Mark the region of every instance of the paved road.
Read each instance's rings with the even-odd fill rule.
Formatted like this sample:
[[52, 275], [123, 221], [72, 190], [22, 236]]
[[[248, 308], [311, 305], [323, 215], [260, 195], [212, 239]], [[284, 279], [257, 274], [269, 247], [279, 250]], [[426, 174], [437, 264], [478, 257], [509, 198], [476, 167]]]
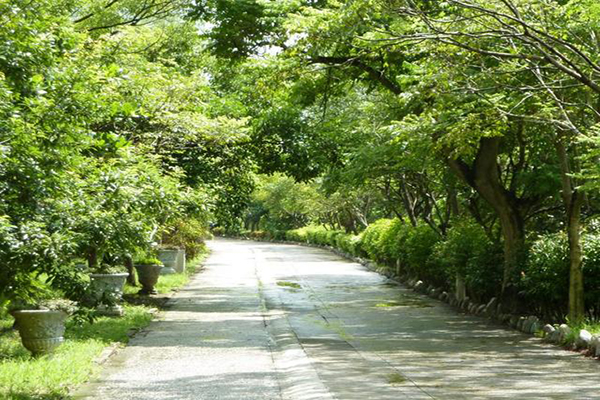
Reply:
[[88, 388], [93, 399], [290, 399], [294, 400], [413, 399], [600, 399], [600, 363], [542, 343], [538, 340], [478, 318], [458, 314], [447, 305], [418, 295], [357, 264], [346, 261], [324, 250], [288, 245], [269, 244], [219, 239], [209, 243], [213, 252], [206, 265], [206, 270], [173, 299], [172, 306], [162, 319], [153, 323], [144, 335], [136, 337], [110, 364], [101, 380]]

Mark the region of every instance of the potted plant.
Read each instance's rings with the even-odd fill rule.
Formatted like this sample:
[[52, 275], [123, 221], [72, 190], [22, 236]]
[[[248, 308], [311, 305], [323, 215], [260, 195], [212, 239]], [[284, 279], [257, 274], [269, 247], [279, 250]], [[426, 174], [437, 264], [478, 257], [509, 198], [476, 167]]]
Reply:
[[126, 280], [129, 275], [124, 269], [124, 265], [119, 265], [118, 260], [106, 255], [101, 263], [91, 269], [90, 280], [90, 297], [98, 312], [103, 315], [112, 315], [119, 316], [123, 314], [123, 309], [119, 304], [122, 300], [123, 291]]
[[177, 264], [179, 255], [179, 249], [174, 247], [160, 247], [158, 250], [158, 258], [162, 263], [165, 267], [160, 271], [161, 275], [165, 275], [172, 274], [176, 273]]
[[161, 261], [155, 257], [149, 257], [147, 256], [136, 259], [135, 264], [135, 268], [137, 272], [139, 281], [143, 288], [138, 292], [141, 294], [156, 294], [157, 292], [154, 287], [158, 281], [159, 276], [163, 265]]
[[15, 319], [23, 345], [34, 355], [42, 355], [52, 353], [64, 340], [65, 322], [66, 318], [76, 310], [76, 303], [64, 299], [43, 300], [35, 304], [12, 304], [10, 313]]

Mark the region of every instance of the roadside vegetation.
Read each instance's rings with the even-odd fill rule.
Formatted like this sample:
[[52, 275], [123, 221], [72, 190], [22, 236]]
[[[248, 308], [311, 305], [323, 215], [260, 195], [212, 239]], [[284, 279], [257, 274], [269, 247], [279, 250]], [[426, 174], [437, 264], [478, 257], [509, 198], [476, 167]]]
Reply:
[[[574, 327], [600, 319], [600, 45], [600, 8], [596, 0], [452, 0], [441, 2], [414, 0], [245, 0], [159, 0], [138, 1], [0, 0], [0, 312], [59, 306], [74, 312], [76, 320], [87, 321], [103, 297], [94, 292], [90, 274], [128, 272], [130, 286], [137, 283], [136, 267], [159, 268], [158, 252], [184, 248], [191, 260], [211, 233], [246, 233], [252, 237], [297, 240], [337, 246], [350, 253], [367, 257], [480, 302], [496, 296], [504, 312], [534, 314], [554, 322], [569, 321]], [[185, 282], [185, 276], [162, 279], [157, 288], [162, 294]], [[144, 304], [129, 286], [125, 296]], [[21, 356], [8, 350], [4, 363]]]
[[14, 319], [5, 313], [0, 316], [0, 398], [21, 399], [65, 399], [82, 384], [94, 378], [101, 368], [98, 362], [102, 353], [113, 346], [125, 346], [131, 337], [150, 323], [157, 311], [155, 307], [164, 305], [166, 299], [164, 295], [170, 294], [184, 286], [194, 274], [200, 270], [202, 262], [208, 253], [204, 251], [189, 263], [184, 274], [177, 274], [161, 276], [157, 285], [158, 296], [151, 298], [134, 295], [139, 291], [139, 287], [128, 285], [124, 293], [132, 293], [131, 302], [139, 305], [124, 303], [124, 316], [116, 317], [99, 316], [92, 321], [83, 322], [72, 319], [66, 323], [65, 342], [54, 354], [38, 357], [32, 356], [22, 345], [17, 331], [12, 329]]

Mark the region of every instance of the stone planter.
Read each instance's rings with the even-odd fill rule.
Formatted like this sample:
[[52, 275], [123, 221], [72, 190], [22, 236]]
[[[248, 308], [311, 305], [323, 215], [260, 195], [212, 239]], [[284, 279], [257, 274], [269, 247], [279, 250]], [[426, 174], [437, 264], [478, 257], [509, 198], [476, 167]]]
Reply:
[[176, 273], [177, 261], [178, 261], [179, 249], [164, 249], [158, 251], [158, 259], [162, 262], [164, 266], [160, 273], [163, 275], [173, 274]]
[[18, 310], [11, 313], [15, 318], [23, 346], [35, 355], [42, 355], [51, 353], [64, 341], [65, 321], [68, 316], [65, 312], [61, 311], [41, 310]]
[[122, 300], [123, 291], [126, 280], [129, 275], [128, 273], [118, 273], [116, 274], [90, 274], [92, 299], [97, 306], [97, 311], [103, 315], [114, 315], [119, 316], [123, 314], [123, 310], [121, 306], [117, 304]]
[[138, 279], [142, 286], [142, 289], [138, 292], [141, 294], [156, 294], [157, 292], [154, 287], [158, 281], [159, 276], [162, 268], [164, 268], [160, 265], [149, 265], [139, 264], [134, 266], [138, 274]]
[[185, 249], [179, 249], [178, 252], [177, 262], [175, 268], [176, 272], [179, 273], [183, 273], [185, 272], [186, 264], [186, 254]]

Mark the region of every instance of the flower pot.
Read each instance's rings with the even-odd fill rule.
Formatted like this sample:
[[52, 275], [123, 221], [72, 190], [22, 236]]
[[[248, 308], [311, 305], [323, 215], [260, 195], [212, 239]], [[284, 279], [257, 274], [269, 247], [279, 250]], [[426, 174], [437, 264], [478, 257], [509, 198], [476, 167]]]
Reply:
[[176, 269], [179, 251], [180, 250], [174, 249], [164, 249], [158, 251], [158, 256], [159, 260], [163, 263], [164, 267], [161, 271], [161, 274], [164, 275], [176, 273]]
[[65, 322], [68, 315], [64, 311], [42, 310], [19, 310], [12, 312], [17, 324], [22, 343], [30, 351], [35, 355], [51, 354], [64, 340]]
[[115, 274], [90, 274], [91, 284], [91, 289], [95, 297], [100, 301], [104, 298], [113, 302], [118, 302], [122, 300], [123, 291], [126, 280], [129, 275], [128, 273], [117, 273]]
[[122, 299], [123, 291], [126, 280], [129, 275], [128, 273], [118, 273], [114, 274], [90, 274], [91, 286], [91, 299], [97, 307], [97, 312], [102, 315], [117, 316], [123, 315], [123, 308], [118, 304]]
[[176, 264], [175, 269], [177, 273], [183, 273], [185, 272], [186, 262], [186, 254], [185, 249], [179, 249], [178, 251], [178, 255]]
[[142, 284], [142, 288], [139, 293], [142, 294], [155, 294], [157, 293], [154, 287], [158, 280], [162, 267], [161, 265], [148, 265], [140, 264], [134, 266], [138, 274], [138, 281]]

